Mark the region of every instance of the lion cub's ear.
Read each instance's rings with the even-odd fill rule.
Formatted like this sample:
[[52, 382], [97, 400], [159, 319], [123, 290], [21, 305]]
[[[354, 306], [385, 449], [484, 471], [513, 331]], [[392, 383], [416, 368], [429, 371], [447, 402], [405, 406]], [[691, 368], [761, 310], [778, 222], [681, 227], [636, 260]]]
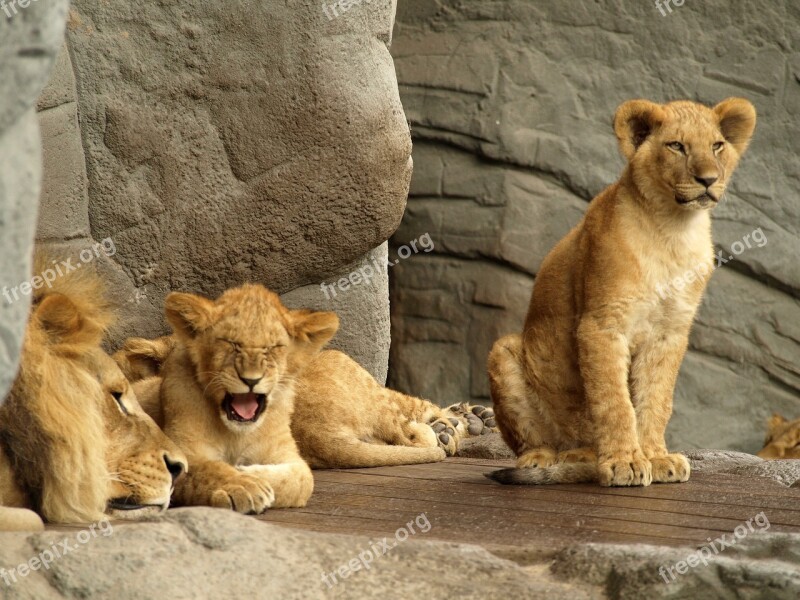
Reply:
[[777, 413], [774, 413], [767, 423], [769, 433], [775, 433], [778, 428], [787, 423], [787, 420], [781, 415]]
[[622, 153], [629, 161], [636, 151], [652, 132], [662, 124], [665, 118], [664, 111], [660, 105], [646, 100], [630, 100], [619, 106], [615, 114], [613, 126]]
[[191, 339], [209, 327], [213, 321], [214, 304], [211, 300], [194, 294], [174, 292], [168, 295], [165, 301], [165, 315], [177, 335], [185, 338]]
[[103, 329], [98, 327], [90, 320], [83, 318], [77, 306], [67, 296], [57, 293], [51, 293], [45, 297], [35, 309], [33, 314], [44, 330], [51, 342], [55, 344], [79, 344], [96, 345], [101, 342], [103, 335]]
[[740, 155], [745, 151], [754, 131], [756, 120], [756, 111], [754, 107], [747, 99], [733, 97], [722, 101], [713, 108], [719, 119], [720, 130], [725, 139], [734, 146]]
[[290, 333], [294, 339], [300, 342], [309, 344], [314, 348], [318, 349], [325, 345], [335, 334], [339, 326], [338, 316], [333, 312], [314, 312], [304, 309], [290, 311], [289, 315], [291, 324]]

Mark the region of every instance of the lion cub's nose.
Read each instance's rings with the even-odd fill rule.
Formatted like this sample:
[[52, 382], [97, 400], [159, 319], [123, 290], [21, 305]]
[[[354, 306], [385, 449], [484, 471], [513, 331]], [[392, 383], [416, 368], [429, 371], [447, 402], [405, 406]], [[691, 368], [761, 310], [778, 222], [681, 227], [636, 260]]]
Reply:
[[256, 385], [260, 382], [262, 378], [260, 377], [255, 379], [242, 377], [240, 376], [240, 380], [246, 384], [249, 388], [252, 391]]
[[164, 454], [163, 459], [172, 478], [173, 484], [177, 478], [186, 471], [186, 464], [182, 461], [176, 461], [170, 458], [169, 454]]
[[716, 176], [706, 177], [694, 176], [695, 180], [699, 183], [703, 185], [707, 188], [717, 181], [718, 177]]

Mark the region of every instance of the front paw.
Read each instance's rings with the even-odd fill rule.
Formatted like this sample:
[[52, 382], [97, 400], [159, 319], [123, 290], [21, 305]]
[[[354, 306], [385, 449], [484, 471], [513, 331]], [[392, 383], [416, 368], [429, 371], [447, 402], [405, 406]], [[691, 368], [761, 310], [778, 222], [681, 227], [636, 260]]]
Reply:
[[212, 492], [210, 504], [214, 507], [230, 509], [243, 514], [261, 514], [274, 504], [275, 496], [272, 487], [263, 479], [257, 476], [245, 473], [241, 473]]
[[675, 453], [651, 458], [652, 468], [652, 476], [653, 482], [686, 482], [689, 478], [691, 469], [689, 461], [685, 456]]
[[601, 486], [649, 486], [652, 481], [652, 464], [639, 450], [631, 453], [623, 453], [601, 456], [598, 466], [599, 482]]

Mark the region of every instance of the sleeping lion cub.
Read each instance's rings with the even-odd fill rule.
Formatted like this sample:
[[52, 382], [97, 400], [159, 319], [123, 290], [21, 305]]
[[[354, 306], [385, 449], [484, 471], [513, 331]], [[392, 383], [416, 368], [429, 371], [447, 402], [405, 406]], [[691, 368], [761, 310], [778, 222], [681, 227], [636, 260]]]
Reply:
[[173, 293], [166, 298], [166, 315], [176, 334], [152, 340], [131, 337], [114, 357], [133, 384], [144, 408], [189, 457], [189, 472], [176, 486], [175, 499], [178, 504], [204, 504], [258, 514], [273, 507], [304, 506], [312, 492], [313, 480], [307, 462], [315, 468], [360, 467], [435, 462], [455, 453], [460, 438], [489, 432], [495, 427], [492, 409], [459, 404], [444, 410], [426, 401], [383, 388], [362, 367], [342, 352], [321, 349], [339, 328], [335, 313], [286, 309], [277, 295], [259, 285], [247, 285], [226, 291], [216, 302], [193, 294]]
[[745, 151], [757, 121], [754, 107], [744, 99], [730, 98], [711, 108], [685, 100], [661, 105], [640, 99], [626, 102], [615, 112], [614, 127], [622, 153], [629, 161], [619, 180], [592, 200], [581, 222], [550, 251], [537, 275], [522, 335], [509, 335], [496, 342], [489, 356], [489, 374], [497, 421], [504, 438], [518, 456], [517, 469], [498, 470], [489, 476], [502, 483], [540, 484], [597, 480], [603, 486], [625, 486], [688, 480], [691, 467], [684, 456], [667, 452], [664, 434], [671, 413], [674, 385], [687, 346], [690, 327], [713, 266], [710, 211], [720, 200], [740, 157]]

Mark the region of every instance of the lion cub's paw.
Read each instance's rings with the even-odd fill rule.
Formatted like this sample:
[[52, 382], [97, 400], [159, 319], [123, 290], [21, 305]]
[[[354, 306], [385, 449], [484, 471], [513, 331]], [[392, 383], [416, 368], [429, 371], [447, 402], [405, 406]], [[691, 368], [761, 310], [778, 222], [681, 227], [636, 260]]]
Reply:
[[601, 486], [649, 486], [652, 481], [652, 464], [640, 451], [627, 454], [619, 454], [607, 456], [601, 456], [598, 466], [599, 482]]
[[445, 410], [449, 413], [455, 415], [465, 423], [467, 431], [470, 436], [476, 436], [499, 431], [497, 427], [493, 409], [482, 405], [472, 405], [467, 403], [453, 404]]
[[543, 468], [551, 466], [556, 463], [557, 455], [555, 451], [550, 448], [536, 448], [525, 452], [518, 457], [516, 465], [519, 468]]
[[658, 457], [654, 457], [650, 459], [652, 466], [652, 478], [653, 482], [686, 482], [689, 478], [691, 469], [689, 461], [685, 456], [676, 453]]
[[263, 478], [247, 473], [241, 473], [235, 478], [213, 491], [211, 495], [211, 507], [231, 509], [242, 514], [261, 514], [273, 505], [276, 497], [272, 488]]
[[449, 420], [441, 418], [431, 422], [430, 425], [436, 435], [439, 447], [443, 449], [447, 456], [454, 456], [457, 450], [458, 443], [458, 439], [456, 431], [456, 425]]
[[557, 454], [557, 463], [597, 463], [597, 458], [595, 453], [592, 449], [583, 447], [585, 448], [578, 448], [562, 451]]

